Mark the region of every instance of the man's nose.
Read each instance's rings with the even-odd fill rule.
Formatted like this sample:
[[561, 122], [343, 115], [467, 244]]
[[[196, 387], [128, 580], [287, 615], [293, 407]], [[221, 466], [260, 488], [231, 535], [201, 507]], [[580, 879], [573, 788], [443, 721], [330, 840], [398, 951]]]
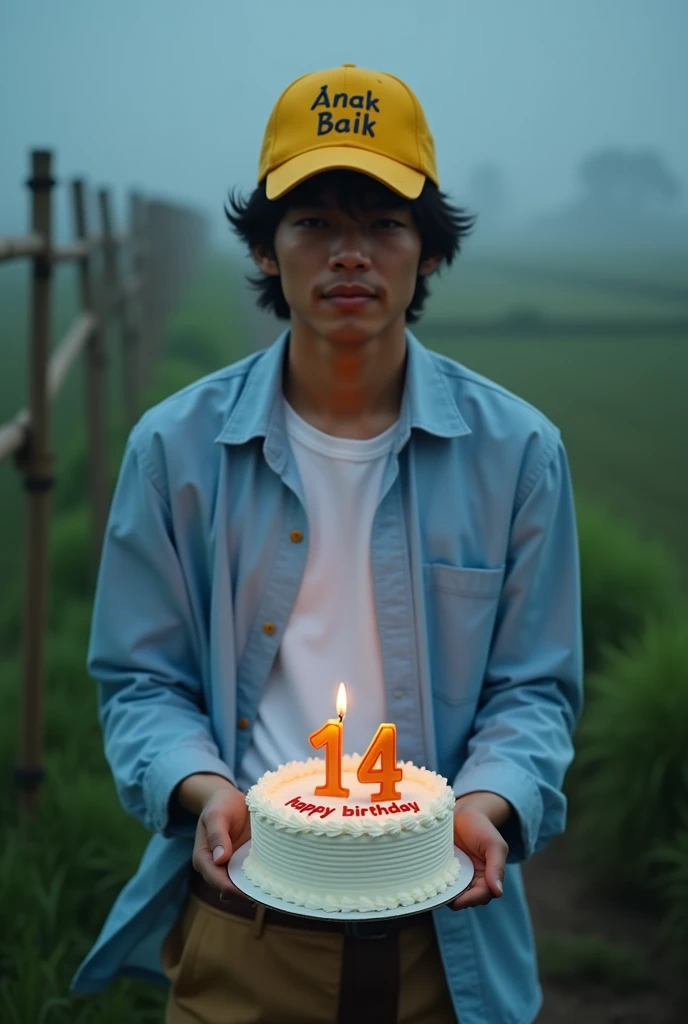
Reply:
[[341, 248], [337, 253], [332, 255], [329, 260], [329, 270], [343, 269], [348, 270], [369, 270], [371, 263], [370, 258], [358, 250]]
[[365, 241], [361, 233], [357, 231], [343, 233], [333, 246], [329, 260], [329, 270], [341, 269], [348, 270], [368, 270], [371, 264], [370, 258], [366, 251]]

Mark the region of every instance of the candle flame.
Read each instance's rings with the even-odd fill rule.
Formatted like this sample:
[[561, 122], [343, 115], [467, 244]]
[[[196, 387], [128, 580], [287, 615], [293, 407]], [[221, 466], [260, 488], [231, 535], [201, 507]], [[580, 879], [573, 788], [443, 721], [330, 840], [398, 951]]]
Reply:
[[341, 721], [347, 712], [347, 699], [345, 686], [343, 682], [340, 682], [337, 695], [336, 704], [336, 711]]

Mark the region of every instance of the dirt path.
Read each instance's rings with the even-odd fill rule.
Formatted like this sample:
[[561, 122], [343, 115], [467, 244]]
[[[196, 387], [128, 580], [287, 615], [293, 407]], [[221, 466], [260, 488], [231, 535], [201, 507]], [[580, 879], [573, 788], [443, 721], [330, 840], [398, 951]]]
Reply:
[[546, 971], [542, 970], [545, 1002], [537, 1024], [685, 1024], [688, 1019], [688, 992], [682, 989], [678, 971], [669, 965], [658, 940], [656, 923], [646, 915], [629, 907], [595, 896], [578, 872], [571, 868], [567, 855], [567, 838], [562, 837], [524, 866], [526, 888], [536, 934], [544, 942], [545, 936], [554, 934], [565, 939], [596, 934], [615, 946], [636, 952], [648, 972], [650, 988], [624, 991], [625, 986], [581, 981], [564, 984], [547, 978]]

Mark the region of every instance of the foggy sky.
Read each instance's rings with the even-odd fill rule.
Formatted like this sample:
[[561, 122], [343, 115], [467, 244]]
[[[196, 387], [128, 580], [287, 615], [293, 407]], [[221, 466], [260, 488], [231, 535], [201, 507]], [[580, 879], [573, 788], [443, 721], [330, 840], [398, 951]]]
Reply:
[[55, 148], [60, 180], [84, 173], [93, 185], [111, 184], [120, 198], [129, 186], [201, 205], [220, 220], [228, 186], [253, 187], [263, 131], [272, 106], [285, 86], [300, 74], [349, 62], [399, 75], [413, 88], [423, 105], [435, 138], [441, 183], [460, 202], [470, 168], [488, 159], [501, 162], [518, 212], [540, 210], [570, 199], [575, 191], [575, 166], [589, 149], [610, 144], [657, 147], [680, 179], [688, 186], [688, 131], [686, 126], [688, 5], [684, 0], [407, 0], [194, 0], [0, 0], [0, 236], [26, 230], [26, 154], [33, 145]]

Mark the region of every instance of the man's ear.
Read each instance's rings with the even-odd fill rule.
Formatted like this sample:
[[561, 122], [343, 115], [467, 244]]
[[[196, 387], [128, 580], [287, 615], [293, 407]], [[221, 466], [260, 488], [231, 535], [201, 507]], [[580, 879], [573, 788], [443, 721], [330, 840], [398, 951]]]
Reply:
[[251, 253], [254, 261], [260, 270], [271, 276], [279, 276], [280, 271], [273, 252], [268, 246], [263, 243], [259, 243], [252, 247]]
[[439, 267], [442, 261], [442, 257], [434, 256], [433, 257], [429, 257], [420, 262], [418, 270], [418, 274], [424, 277], [429, 276], [435, 272]]

